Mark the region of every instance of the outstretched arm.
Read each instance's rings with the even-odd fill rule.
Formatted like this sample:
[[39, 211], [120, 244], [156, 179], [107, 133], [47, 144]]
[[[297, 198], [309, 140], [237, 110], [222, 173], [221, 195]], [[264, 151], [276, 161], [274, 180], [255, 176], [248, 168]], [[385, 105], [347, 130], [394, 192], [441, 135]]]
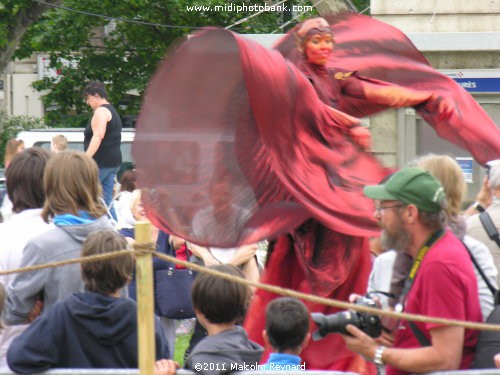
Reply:
[[432, 99], [433, 95], [431, 92], [414, 90], [386, 82], [381, 81], [374, 79], [353, 75], [342, 82], [342, 91], [344, 95], [356, 98], [365, 99], [370, 102], [394, 108], [403, 107], [412, 107]]

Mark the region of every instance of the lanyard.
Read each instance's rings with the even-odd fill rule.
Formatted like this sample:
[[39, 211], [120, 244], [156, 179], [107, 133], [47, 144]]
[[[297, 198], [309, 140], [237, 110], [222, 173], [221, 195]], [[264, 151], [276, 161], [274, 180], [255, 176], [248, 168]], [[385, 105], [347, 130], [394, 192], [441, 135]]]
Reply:
[[444, 229], [439, 229], [428, 237], [427, 239], [419, 250], [414, 260], [411, 268], [407, 278], [401, 295], [401, 300], [406, 301], [406, 296], [413, 284], [415, 278], [420, 267], [424, 257], [432, 246], [442, 237], [444, 233]]

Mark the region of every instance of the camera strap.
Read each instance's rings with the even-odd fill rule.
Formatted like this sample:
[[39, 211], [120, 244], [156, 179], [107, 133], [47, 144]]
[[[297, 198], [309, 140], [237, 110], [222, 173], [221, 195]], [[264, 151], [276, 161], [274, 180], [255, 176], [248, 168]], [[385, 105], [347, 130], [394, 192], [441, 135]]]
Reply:
[[479, 218], [488, 236], [492, 241], [496, 242], [497, 246], [500, 247], [500, 237], [499, 233], [488, 212], [485, 211], [480, 213]]
[[[412, 266], [405, 283], [402, 294], [403, 307], [406, 300], [406, 296], [412, 286], [418, 271], [425, 256], [431, 247], [442, 237], [444, 233], [444, 229], [439, 229], [428, 237], [421, 248], [419, 250], [413, 262]], [[431, 344], [427, 337], [423, 333], [416, 325], [414, 322], [410, 321], [408, 323], [410, 328], [416, 337], [419, 342], [421, 346], [430, 346]]]
[[442, 237], [444, 233], [444, 229], [439, 229], [428, 237], [421, 248], [419, 250], [413, 262], [412, 266], [408, 275], [405, 281], [405, 284], [402, 293], [402, 300], [404, 301], [406, 298], [407, 293], [408, 293], [412, 286], [418, 271], [425, 256], [431, 247]]

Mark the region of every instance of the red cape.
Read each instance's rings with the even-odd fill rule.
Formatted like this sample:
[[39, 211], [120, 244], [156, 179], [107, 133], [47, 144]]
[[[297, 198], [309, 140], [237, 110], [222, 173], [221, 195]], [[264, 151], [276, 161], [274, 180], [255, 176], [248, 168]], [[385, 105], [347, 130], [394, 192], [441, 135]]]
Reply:
[[[435, 70], [407, 37], [397, 28], [367, 16], [350, 13], [341, 13], [327, 18], [331, 26], [335, 42], [335, 49], [326, 67], [355, 71], [364, 76], [419, 91], [433, 92], [435, 96], [434, 100], [423, 103], [416, 108], [418, 113], [427, 123], [431, 125], [439, 136], [470, 152], [480, 164], [485, 165], [488, 161], [500, 158], [500, 131], [494, 122], [468, 92], [452, 79]], [[386, 108], [358, 98], [346, 97], [347, 104], [339, 109], [354, 116], [363, 117]], [[303, 59], [297, 48], [292, 31], [279, 41], [274, 48], [278, 50], [287, 58], [297, 64]]]
[[[361, 151], [349, 138], [347, 128], [358, 120], [331, 108], [319, 100], [313, 87], [300, 71], [284, 59], [282, 55], [225, 30], [209, 30], [196, 35], [183, 45], [160, 67], [147, 91], [139, 119], [133, 151], [137, 164], [139, 185], [146, 189], [143, 199], [152, 221], [164, 230], [196, 243], [221, 247], [230, 247], [238, 244], [255, 242], [264, 238], [274, 238], [312, 217], [341, 233], [364, 236], [376, 235], [379, 228], [372, 217], [373, 202], [362, 195], [363, 186], [379, 182], [388, 173], [371, 154]], [[210, 205], [221, 219], [211, 236], [197, 238], [192, 229], [193, 216]], [[228, 225], [224, 220], [224, 213], [234, 204], [248, 214], [241, 220], [239, 231], [220, 235]], [[226, 199], [215, 199], [207, 193], [214, 184], [223, 185]]]

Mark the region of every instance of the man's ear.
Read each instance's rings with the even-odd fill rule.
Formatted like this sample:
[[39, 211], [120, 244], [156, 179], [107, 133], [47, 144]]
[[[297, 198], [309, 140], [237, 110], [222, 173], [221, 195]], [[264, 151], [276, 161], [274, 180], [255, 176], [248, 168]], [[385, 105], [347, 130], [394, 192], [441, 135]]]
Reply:
[[408, 205], [407, 205], [405, 213], [405, 223], [410, 224], [414, 223], [418, 218], [419, 214], [418, 209], [415, 205], [411, 204], [410, 204]]

